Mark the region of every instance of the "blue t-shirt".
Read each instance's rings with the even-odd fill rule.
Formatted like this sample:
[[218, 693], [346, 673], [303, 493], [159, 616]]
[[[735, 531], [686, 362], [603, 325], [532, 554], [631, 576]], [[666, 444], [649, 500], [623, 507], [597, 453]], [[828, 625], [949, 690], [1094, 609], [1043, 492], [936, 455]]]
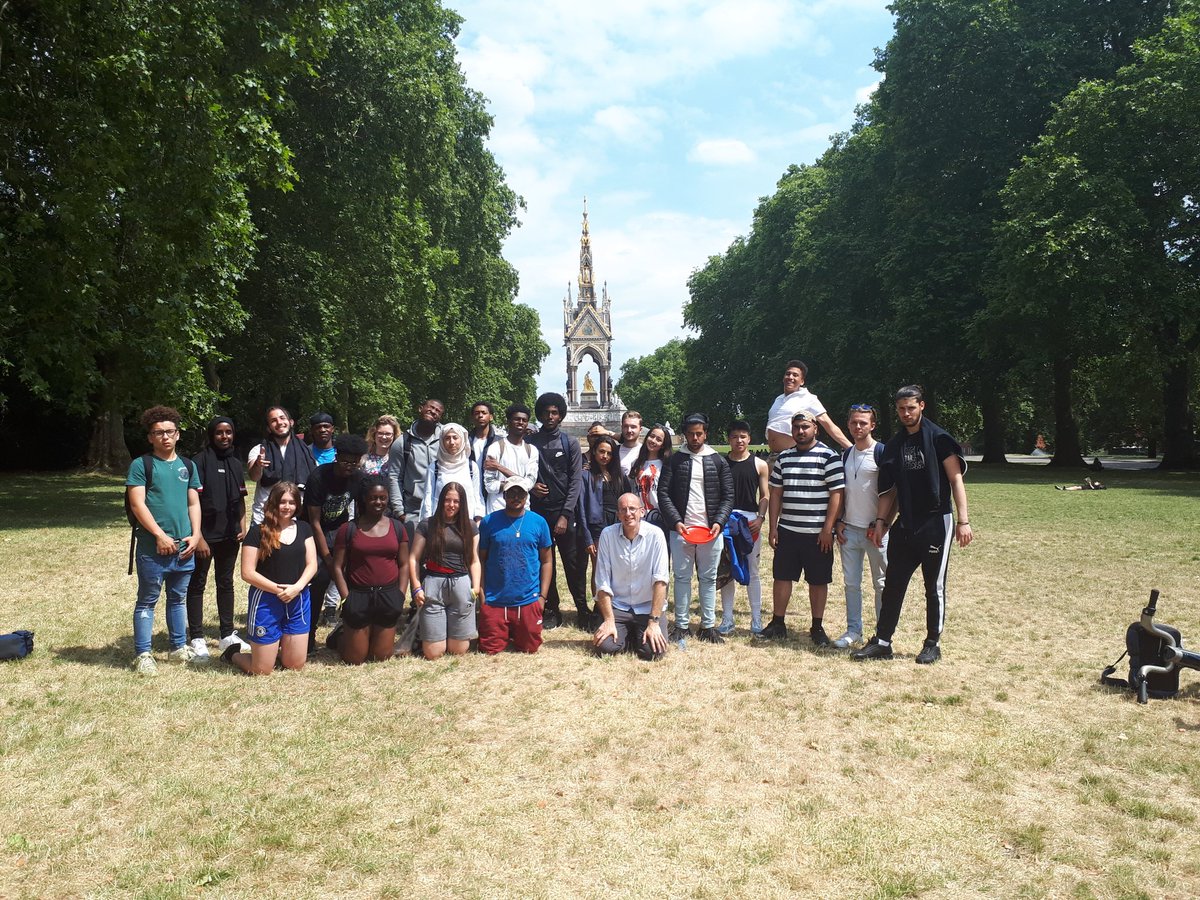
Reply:
[[[169, 462], [151, 454], [153, 470], [152, 482], [145, 498], [146, 505], [153, 519], [165, 533], [177, 541], [192, 535], [191, 523], [188, 511], [188, 489], [199, 491], [201, 486], [197, 467], [193, 462], [189, 478], [188, 466], [180, 456]], [[146, 486], [145, 469], [142, 457], [137, 457], [131, 464], [127, 474], [126, 486]], [[156, 539], [139, 525], [137, 529], [137, 551], [142, 554], [154, 555], [158, 553]]]
[[537, 602], [540, 591], [540, 550], [552, 547], [552, 540], [549, 527], [545, 519], [537, 513], [528, 510], [514, 520], [502, 509], [488, 515], [479, 524], [479, 550], [487, 555], [484, 572], [485, 602], [492, 606], [517, 607]]
[[322, 465], [335, 462], [336, 457], [336, 448], [332, 445], [324, 449], [320, 449], [310, 445], [313, 456], [317, 465]]

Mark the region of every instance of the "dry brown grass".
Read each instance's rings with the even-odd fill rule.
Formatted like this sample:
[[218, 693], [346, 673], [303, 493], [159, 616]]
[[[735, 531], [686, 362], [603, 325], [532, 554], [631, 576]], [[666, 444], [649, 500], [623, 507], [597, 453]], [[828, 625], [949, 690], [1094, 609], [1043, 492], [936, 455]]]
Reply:
[[[408, 659], [353, 669], [322, 660], [302, 672], [258, 680], [238, 677], [220, 663], [191, 671], [160, 664], [160, 678], [141, 682], [130, 673], [133, 580], [124, 575], [126, 538], [116, 481], [93, 478], [3, 478], [0, 485], [0, 629], [35, 628], [37, 654], [0, 672], [0, 896], [457, 896], [474, 897], [651, 896], [1183, 896], [1200, 894], [1200, 843], [1193, 838], [1200, 793], [1200, 676], [1185, 672], [1183, 698], [1141, 707], [1096, 685], [1098, 669], [1115, 657], [1150, 585], [1163, 588], [1162, 617], [1200, 640], [1195, 539], [1197, 479], [1113, 474], [1106, 494], [1062, 494], [1048, 489], [1052, 476], [1036, 471], [982, 473], [969, 479], [978, 544], [953, 556], [945, 658], [932, 668], [912, 665], [925, 621], [919, 598], [905, 609], [894, 663], [858, 664], [808, 650], [806, 638], [762, 649], [740, 631], [724, 648], [690, 644], [658, 664], [593, 658], [570, 627], [551, 632], [541, 653], [434, 663]], [[844, 608], [839, 583], [831, 591], [829, 631], [840, 631]], [[799, 596], [789, 621], [799, 635], [808, 624]]]

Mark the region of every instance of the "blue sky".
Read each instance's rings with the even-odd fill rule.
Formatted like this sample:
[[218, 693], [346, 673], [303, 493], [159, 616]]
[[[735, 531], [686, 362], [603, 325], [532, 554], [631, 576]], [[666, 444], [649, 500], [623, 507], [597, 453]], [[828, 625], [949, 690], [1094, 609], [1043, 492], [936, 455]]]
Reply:
[[457, 46], [469, 84], [487, 97], [495, 121], [489, 144], [513, 189], [527, 201], [521, 225], [505, 244], [505, 257], [520, 271], [520, 301], [538, 310], [551, 352], [541, 371], [539, 390], [563, 390], [562, 299], [577, 277], [582, 201], [587, 196], [596, 280], [607, 281], [613, 304], [614, 381], [624, 360], [651, 352], [672, 337], [683, 336], [682, 313], [690, 273], [748, 229], [758, 198], [770, 194], [788, 164], [812, 162], [828, 147], [829, 136], [850, 126], [855, 105], [867, 99], [879, 80], [870, 63], [891, 35], [892, 17], [881, 0], [619, 0], [590, 5], [556, 0], [447, 0], [465, 18]]

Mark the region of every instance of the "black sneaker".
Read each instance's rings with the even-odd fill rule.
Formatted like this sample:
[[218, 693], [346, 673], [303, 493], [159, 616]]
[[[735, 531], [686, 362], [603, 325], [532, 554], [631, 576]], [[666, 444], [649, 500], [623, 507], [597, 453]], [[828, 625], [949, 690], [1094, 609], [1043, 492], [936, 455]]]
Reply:
[[868, 643], [862, 647], [850, 653], [850, 658], [859, 661], [879, 659], [893, 659], [893, 650], [891, 645], [885, 645], [881, 644], [876, 636], [872, 636]]
[[339, 643], [343, 630], [343, 625], [339, 622], [326, 637], [325, 642], [326, 647], [332, 651], [337, 652]]
[[559, 627], [562, 623], [562, 615], [559, 609], [548, 609], [543, 610], [542, 630], [550, 630]]
[[235, 654], [241, 651], [241, 645], [235, 642], [229, 645], [221, 655], [221, 658], [227, 663], [233, 665], [232, 658]]
[[586, 632], [591, 632], [595, 630], [592, 626], [592, 614], [586, 605], [577, 607], [576, 627], [580, 630]]
[[713, 644], [725, 644], [724, 638], [718, 633], [716, 628], [709, 628], [700, 628], [697, 634], [697, 639], [701, 641]]
[[814, 646], [818, 648], [825, 648], [830, 646], [832, 642], [826, 633], [822, 625], [813, 625], [810, 629], [809, 634]]
[[922, 649], [915, 659], [917, 664], [928, 665], [933, 663], [940, 659], [941, 655], [939, 646], [936, 640], [927, 639]]
[[672, 626], [669, 632], [668, 640], [673, 643], [683, 644], [687, 638], [691, 636], [689, 628], [681, 628], [678, 626]]
[[773, 619], [764, 628], [754, 634], [755, 638], [761, 640], [787, 640], [787, 627], [783, 619]]

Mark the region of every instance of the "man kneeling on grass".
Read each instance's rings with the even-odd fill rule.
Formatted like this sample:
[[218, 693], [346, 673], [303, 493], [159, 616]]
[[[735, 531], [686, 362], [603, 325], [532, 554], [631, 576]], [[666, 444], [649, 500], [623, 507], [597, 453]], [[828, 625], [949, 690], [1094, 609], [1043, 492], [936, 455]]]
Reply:
[[629, 650], [645, 660], [658, 660], [665, 654], [666, 642], [660, 623], [665, 601], [668, 578], [667, 549], [664, 534], [660, 528], [643, 522], [643, 508], [639, 494], [627, 493], [619, 497], [617, 506], [618, 522], [603, 529], [598, 542], [595, 566], [598, 610], [604, 619], [592, 638], [598, 654], [607, 655]]
[[511, 642], [515, 649], [529, 653], [536, 653], [542, 642], [542, 618], [546, 596], [553, 571], [552, 553], [553, 544], [548, 524], [544, 518], [525, 506], [532, 483], [527, 478], [513, 475], [501, 484], [506, 507], [485, 517], [479, 525], [479, 555], [482, 566], [484, 600], [479, 620], [479, 649], [490, 655], [504, 651]]

